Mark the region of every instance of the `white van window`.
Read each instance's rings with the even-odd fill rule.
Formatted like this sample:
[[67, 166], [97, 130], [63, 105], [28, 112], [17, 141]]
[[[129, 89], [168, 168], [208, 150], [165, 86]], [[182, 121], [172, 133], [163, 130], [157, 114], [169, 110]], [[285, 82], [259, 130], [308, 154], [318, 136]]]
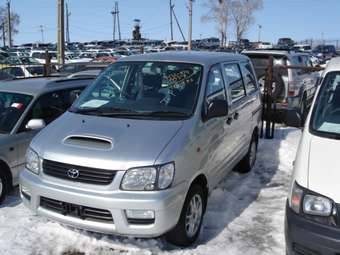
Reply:
[[333, 137], [340, 138], [340, 72], [333, 72], [326, 75], [320, 91], [313, 111], [311, 123], [311, 130], [318, 134], [332, 138]]
[[242, 77], [238, 64], [228, 64], [224, 65], [224, 71], [229, 85], [229, 89], [231, 96], [232, 102], [236, 102], [242, 98], [246, 95], [245, 87], [244, 86]]

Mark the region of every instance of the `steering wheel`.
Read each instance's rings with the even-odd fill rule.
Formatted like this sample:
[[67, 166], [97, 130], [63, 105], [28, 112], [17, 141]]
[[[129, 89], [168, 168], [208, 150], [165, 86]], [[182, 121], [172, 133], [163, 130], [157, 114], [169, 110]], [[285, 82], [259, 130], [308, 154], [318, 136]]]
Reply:
[[117, 83], [110, 77], [106, 75], [101, 76], [104, 77], [107, 79], [120, 91], [121, 89]]

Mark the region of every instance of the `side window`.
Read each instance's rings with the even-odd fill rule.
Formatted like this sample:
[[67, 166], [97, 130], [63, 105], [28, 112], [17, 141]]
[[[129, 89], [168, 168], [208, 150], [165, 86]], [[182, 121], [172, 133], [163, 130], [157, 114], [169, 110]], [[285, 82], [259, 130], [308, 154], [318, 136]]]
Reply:
[[246, 85], [246, 90], [248, 94], [253, 92], [257, 90], [256, 79], [254, 75], [253, 70], [249, 62], [243, 62], [245, 63], [241, 63], [241, 68], [244, 79], [245, 87]]
[[20, 128], [19, 132], [26, 130], [25, 127], [29, 120], [34, 119], [42, 119], [45, 121], [46, 125], [50, 123], [64, 113], [72, 104], [79, 96], [83, 89], [84, 88], [77, 88], [73, 89], [56, 91], [42, 95], [36, 101], [25, 118]]
[[235, 102], [241, 99], [246, 96], [246, 93], [241, 73], [238, 64], [225, 64], [224, 66], [224, 70], [227, 81], [229, 85], [229, 89], [231, 96], [232, 102]]
[[21, 68], [17, 67], [11, 67], [13, 68], [9, 69], [9, 73], [17, 77], [21, 77], [25, 76], [25, 75]]
[[220, 70], [219, 66], [216, 66], [212, 67], [209, 73], [207, 85], [206, 90], [206, 100], [209, 104], [212, 100], [217, 99], [225, 100], [226, 99], [225, 88], [223, 81], [222, 74]]

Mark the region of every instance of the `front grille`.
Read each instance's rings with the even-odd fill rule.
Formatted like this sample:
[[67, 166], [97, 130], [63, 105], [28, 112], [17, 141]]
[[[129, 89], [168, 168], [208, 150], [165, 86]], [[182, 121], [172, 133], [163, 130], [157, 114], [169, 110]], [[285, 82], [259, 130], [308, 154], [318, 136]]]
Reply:
[[69, 203], [56, 200], [44, 197], [40, 197], [40, 206], [45, 209], [61, 214], [65, 216], [69, 216], [79, 218], [83, 220], [86, 220], [100, 222], [108, 222], [113, 223], [113, 219], [111, 213], [107, 210], [100, 209], [83, 206]]
[[[116, 173], [116, 171], [113, 171], [101, 169], [78, 166], [47, 160], [43, 160], [43, 172], [48, 175], [58, 178], [64, 179], [77, 182], [100, 185], [106, 185], [110, 184], [113, 180]], [[77, 170], [79, 174], [73, 176], [69, 174], [69, 170]]]

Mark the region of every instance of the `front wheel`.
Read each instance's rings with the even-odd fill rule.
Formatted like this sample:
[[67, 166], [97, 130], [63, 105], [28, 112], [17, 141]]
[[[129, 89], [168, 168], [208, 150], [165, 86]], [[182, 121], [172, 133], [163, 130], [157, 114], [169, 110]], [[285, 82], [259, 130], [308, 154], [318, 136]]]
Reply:
[[175, 227], [175, 228], [166, 234], [166, 240], [171, 243], [176, 245], [185, 247], [190, 245], [196, 241], [199, 235], [201, 227], [206, 204], [206, 197], [204, 194], [203, 188], [198, 184], [194, 184], [190, 189], [185, 200], [181, 213], [179, 221]]

